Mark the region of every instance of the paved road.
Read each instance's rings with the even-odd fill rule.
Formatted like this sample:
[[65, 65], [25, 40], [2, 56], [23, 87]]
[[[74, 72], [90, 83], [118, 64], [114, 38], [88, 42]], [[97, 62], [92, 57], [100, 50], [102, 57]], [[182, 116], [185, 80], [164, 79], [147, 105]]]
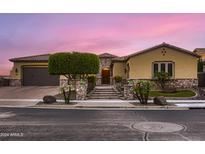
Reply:
[[[21, 108], [0, 108], [0, 140], [76, 140], [113, 140], [205, 140], [205, 110], [183, 110], [173, 111], [163, 110], [159, 111], [147, 110], [145, 111], [121, 110], [76, 110], [36, 109]], [[185, 128], [178, 132], [165, 133], [145, 132], [137, 130], [132, 126], [140, 122], [168, 122], [181, 125]]]

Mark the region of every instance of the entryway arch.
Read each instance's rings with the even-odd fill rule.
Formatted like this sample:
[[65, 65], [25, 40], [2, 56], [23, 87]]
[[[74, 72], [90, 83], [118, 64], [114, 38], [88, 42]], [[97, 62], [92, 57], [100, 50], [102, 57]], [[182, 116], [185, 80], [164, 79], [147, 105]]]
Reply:
[[102, 68], [101, 73], [102, 80], [101, 83], [104, 84], [110, 84], [110, 68], [105, 67], [107, 68]]

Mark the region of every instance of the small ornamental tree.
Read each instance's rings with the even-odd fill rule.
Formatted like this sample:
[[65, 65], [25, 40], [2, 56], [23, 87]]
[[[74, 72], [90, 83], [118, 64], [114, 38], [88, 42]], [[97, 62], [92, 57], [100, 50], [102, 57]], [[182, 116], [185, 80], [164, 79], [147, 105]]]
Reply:
[[147, 104], [149, 96], [149, 95], [152, 85], [149, 81], [143, 80], [138, 81], [136, 84], [135, 84], [133, 88], [134, 96], [136, 98], [140, 101], [141, 104]]
[[[62, 87], [62, 93], [64, 94], [64, 98], [66, 103], [69, 103], [70, 97], [71, 88], [70, 81], [74, 79], [78, 76], [82, 79], [83, 77], [83, 79], [87, 78], [89, 74], [97, 74], [99, 71], [99, 58], [97, 55], [89, 53], [69, 52], [64, 52], [60, 53], [56, 53], [49, 56], [49, 60], [48, 65], [49, 73], [53, 75], [64, 75], [67, 79], [67, 87]], [[66, 92], [68, 92], [68, 95], [66, 95]]]
[[168, 73], [166, 72], [157, 72], [156, 71], [155, 76], [157, 80], [156, 81], [161, 89], [164, 91], [166, 87], [164, 86], [166, 86], [166, 82], [170, 80], [170, 77]]

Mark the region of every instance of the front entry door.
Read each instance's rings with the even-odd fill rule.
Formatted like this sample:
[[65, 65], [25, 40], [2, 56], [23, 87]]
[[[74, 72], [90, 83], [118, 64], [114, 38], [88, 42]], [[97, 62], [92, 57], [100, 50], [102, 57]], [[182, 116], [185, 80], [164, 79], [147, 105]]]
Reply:
[[101, 76], [102, 74], [102, 84], [110, 84], [110, 70], [108, 69], [102, 69]]

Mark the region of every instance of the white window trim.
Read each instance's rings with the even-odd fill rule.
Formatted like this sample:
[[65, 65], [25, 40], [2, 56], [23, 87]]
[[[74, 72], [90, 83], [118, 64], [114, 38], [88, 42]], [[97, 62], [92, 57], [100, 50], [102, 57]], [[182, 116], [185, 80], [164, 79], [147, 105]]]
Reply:
[[152, 63], [152, 76], [154, 79], [154, 64], [158, 64], [158, 72], [161, 72], [161, 64], [164, 63], [165, 65], [165, 72], [168, 72], [168, 64], [170, 64], [171, 62], [172, 66], [172, 74], [171, 78], [174, 78], [175, 74], [175, 66], [174, 62], [170, 61], [156, 61]]

